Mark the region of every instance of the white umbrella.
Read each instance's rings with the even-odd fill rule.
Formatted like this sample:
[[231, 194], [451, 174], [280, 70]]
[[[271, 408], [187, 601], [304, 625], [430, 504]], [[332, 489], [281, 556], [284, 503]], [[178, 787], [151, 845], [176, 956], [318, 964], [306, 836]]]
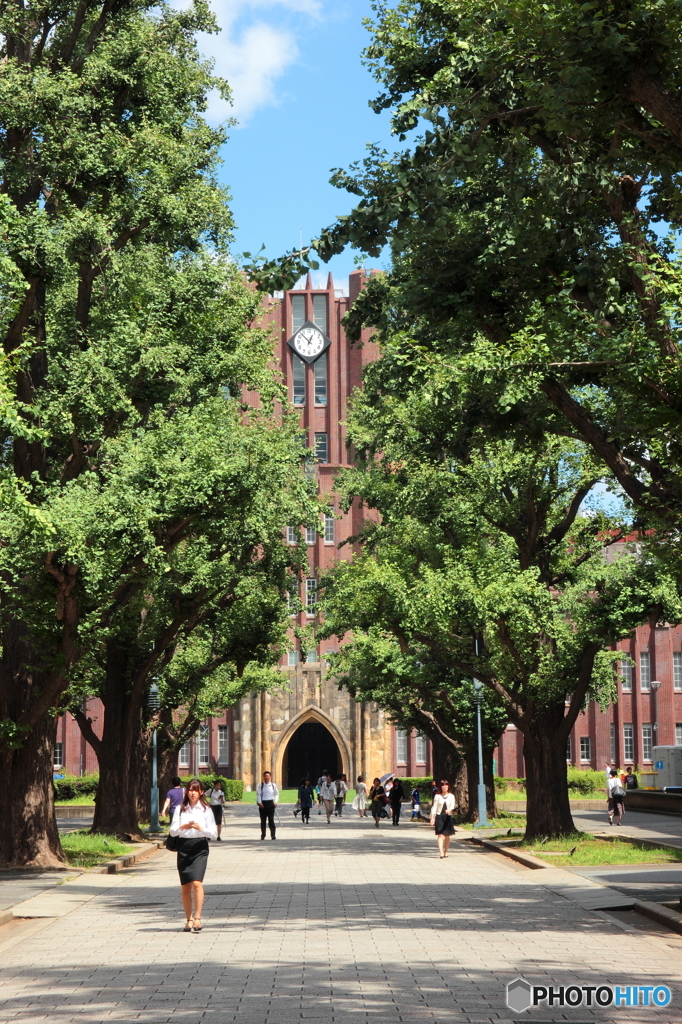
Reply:
[[391, 772], [392, 773], [387, 773], [383, 775], [380, 779], [380, 785], [382, 785], [383, 786], [386, 782], [394, 777], [395, 773]]

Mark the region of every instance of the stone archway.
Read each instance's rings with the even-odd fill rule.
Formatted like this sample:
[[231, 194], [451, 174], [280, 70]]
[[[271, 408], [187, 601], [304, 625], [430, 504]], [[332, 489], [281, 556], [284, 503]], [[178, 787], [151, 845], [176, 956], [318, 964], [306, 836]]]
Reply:
[[353, 760], [349, 744], [332, 718], [316, 706], [307, 706], [291, 719], [278, 740], [274, 751], [273, 766], [275, 780], [284, 788], [283, 769], [285, 753], [288, 745], [297, 729], [306, 722], [318, 722], [326, 728], [333, 738], [337, 745], [340, 757], [339, 773], [346, 774], [351, 786], [353, 778]]

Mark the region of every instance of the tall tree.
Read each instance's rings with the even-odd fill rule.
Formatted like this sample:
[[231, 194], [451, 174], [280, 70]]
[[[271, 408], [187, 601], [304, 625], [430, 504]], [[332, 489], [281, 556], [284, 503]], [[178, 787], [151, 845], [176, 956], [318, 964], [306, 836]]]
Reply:
[[[224, 462], [207, 444], [197, 451], [197, 465], [190, 471], [191, 441], [227, 388], [236, 396], [243, 385], [274, 393], [262, 371], [268, 344], [262, 332], [249, 332], [259, 300], [243, 286], [226, 254], [232, 223], [225, 192], [215, 182], [215, 166], [226, 132], [210, 128], [201, 117], [210, 88], [225, 88], [196, 53], [195, 33], [216, 29], [207, 5], [199, 0], [185, 10], [128, 0], [103, 5], [86, 1], [1, 8], [0, 142], [3, 228], [1, 241], [3, 373], [11, 394], [3, 421], [1, 473], [8, 495], [0, 516], [2, 559], [2, 658], [0, 662], [0, 767], [11, 780], [5, 805], [6, 828], [0, 838], [0, 865], [48, 865], [61, 862], [53, 808], [52, 767], [56, 712], [87, 644], [144, 590], [146, 584], [221, 500], [237, 506], [246, 494], [238, 487], [229, 495]], [[123, 477], [132, 485], [138, 452], [150, 456], [154, 435], [173, 472], [165, 479], [139, 472], [139, 506], [133, 488], [118, 492]], [[225, 412], [215, 407], [216, 421], [224, 426]]]
[[[391, 284], [401, 291], [404, 326], [419, 342], [458, 361], [474, 396], [471, 414], [499, 430], [530, 423], [579, 437], [590, 445], [641, 515], [679, 528], [681, 501], [679, 314], [682, 281], [676, 243], [682, 209], [679, 168], [682, 152], [682, 14], [676, 0], [537, 4], [522, 0], [401, 0], [396, 5], [377, 0], [366, 59], [382, 88], [373, 108], [391, 111], [394, 132], [402, 139], [424, 128], [412, 147], [392, 157], [374, 150], [362, 167], [336, 173], [333, 181], [361, 198], [353, 212], [316, 238], [309, 250], [254, 268], [264, 285], [296, 274], [315, 256], [325, 260], [349, 243], [375, 256], [390, 241], [396, 262], [409, 251], [409, 280], [398, 271]], [[396, 307], [378, 281], [364, 304], [367, 322], [375, 322]]]
[[[392, 362], [381, 359], [366, 370], [364, 391], [356, 395], [349, 433], [361, 466], [346, 475], [346, 494], [380, 513], [381, 522], [368, 526], [362, 555], [333, 569], [325, 589], [337, 631], [352, 630], [351, 647], [378, 645], [377, 664], [386, 656], [389, 682], [392, 662], [404, 656], [419, 661], [422, 648], [449, 666], [454, 680], [477, 677], [496, 695], [503, 713], [523, 735], [528, 799], [527, 836], [560, 835], [574, 831], [566, 783], [566, 746], [572, 727], [589, 700], [610, 701], [615, 695], [613, 661], [617, 654], [606, 649], [649, 616], [679, 622], [682, 607], [675, 582], [653, 556], [641, 560], [627, 554], [609, 564], [604, 557], [604, 546], [619, 538], [618, 521], [602, 512], [579, 517], [580, 507], [599, 476], [599, 468], [582, 445], [544, 437], [529, 441], [487, 442], [478, 430], [468, 430], [466, 408], [458, 410], [459, 376], [423, 358], [421, 383], [405, 396], [391, 386]], [[424, 698], [446, 700], [448, 691], [438, 677], [426, 684]]]

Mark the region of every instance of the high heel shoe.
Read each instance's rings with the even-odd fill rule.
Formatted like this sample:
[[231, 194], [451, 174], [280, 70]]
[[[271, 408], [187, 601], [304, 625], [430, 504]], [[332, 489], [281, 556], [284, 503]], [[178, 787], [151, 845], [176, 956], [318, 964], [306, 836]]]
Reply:
[[191, 932], [193, 927], [193, 921], [192, 919], [188, 919], [183, 930], [185, 932]]
[[[194, 920], [192, 931], [195, 933], [201, 932], [202, 928], [202, 924], [200, 923], [199, 923], [197, 927], [196, 920]], [[197, 919], [200, 921], [198, 922], [201, 922], [201, 919]]]

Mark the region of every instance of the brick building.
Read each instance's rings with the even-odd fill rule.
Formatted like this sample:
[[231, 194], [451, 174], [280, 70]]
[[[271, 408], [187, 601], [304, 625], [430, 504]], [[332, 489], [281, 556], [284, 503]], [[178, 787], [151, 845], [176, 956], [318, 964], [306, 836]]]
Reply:
[[[352, 780], [360, 773], [370, 777], [393, 769], [401, 776], [429, 775], [431, 770], [430, 742], [424, 737], [392, 728], [375, 705], [357, 704], [327, 675], [325, 655], [335, 642], [329, 641], [303, 660], [299, 649], [292, 650], [280, 665], [285, 684], [279, 693], [253, 695], [219, 717], [209, 719], [180, 753], [180, 773], [193, 774], [211, 767], [232, 778], [242, 778], [250, 790], [267, 767], [284, 786], [294, 785], [305, 772], [344, 772]], [[349, 463], [345, 426], [348, 398], [361, 383], [363, 367], [378, 356], [377, 347], [366, 333], [359, 345], [351, 346], [340, 323], [362, 288], [365, 271], [350, 274], [348, 296], [336, 290], [330, 274], [325, 288], [314, 288], [309, 276], [304, 286], [265, 300], [265, 321], [272, 327], [274, 360], [288, 388], [290, 402], [300, 413], [301, 426], [317, 458], [307, 471], [315, 474], [321, 495], [330, 495], [333, 514], [325, 517], [321, 533], [310, 529], [305, 536], [310, 570], [299, 595], [303, 608], [298, 617], [300, 625], [314, 620], [318, 575], [336, 559], [349, 557], [350, 548], [338, 546], [358, 531], [361, 520], [357, 507], [342, 515], [332, 492], [335, 475]], [[632, 639], [619, 645], [633, 657], [616, 704], [603, 714], [594, 703], [577, 719], [566, 758], [576, 766], [602, 768], [606, 760], [644, 765], [650, 762], [652, 745], [682, 743], [682, 628], [641, 626]], [[96, 759], [70, 715], [60, 720], [54, 769], [76, 774], [97, 770]], [[522, 739], [513, 726], [508, 728], [496, 753], [496, 772], [504, 776], [524, 777]], [[306, 335], [302, 359], [288, 342], [302, 329]], [[101, 706], [94, 700], [88, 708], [96, 728]], [[246, 393], [245, 402], [256, 403], [259, 396]], [[293, 530], [285, 541], [296, 542]]]

